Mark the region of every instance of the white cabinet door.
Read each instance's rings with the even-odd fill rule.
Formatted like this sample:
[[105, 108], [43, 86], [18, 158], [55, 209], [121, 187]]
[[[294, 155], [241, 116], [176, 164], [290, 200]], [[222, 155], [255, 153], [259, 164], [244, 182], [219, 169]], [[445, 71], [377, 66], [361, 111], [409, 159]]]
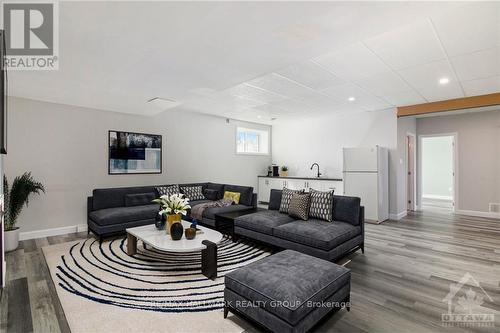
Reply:
[[334, 194], [337, 195], [343, 195], [343, 182], [341, 181], [336, 181], [324, 180], [326, 181], [322, 181], [321, 191], [329, 191], [334, 190]]
[[285, 188], [285, 183], [283, 179], [268, 178], [269, 182], [269, 185], [270, 189], [273, 189], [282, 190], [284, 186]]
[[270, 186], [269, 179], [267, 178], [259, 177], [258, 192], [258, 201], [261, 202], [269, 202], [270, 194]]
[[319, 191], [323, 191], [323, 182], [325, 181], [317, 180], [312, 180], [310, 179], [306, 181], [308, 186], [307, 190], [313, 189]]
[[306, 189], [306, 184], [305, 180], [301, 179], [286, 179], [286, 187], [289, 189], [295, 190], [299, 190]]

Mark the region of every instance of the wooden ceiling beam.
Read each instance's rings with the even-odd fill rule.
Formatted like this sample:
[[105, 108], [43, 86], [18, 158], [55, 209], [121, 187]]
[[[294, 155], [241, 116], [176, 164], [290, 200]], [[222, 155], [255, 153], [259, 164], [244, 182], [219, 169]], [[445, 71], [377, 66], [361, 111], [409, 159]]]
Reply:
[[467, 97], [447, 100], [399, 107], [397, 109], [397, 116], [399, 117], [412, 116], [433, 113], [442, 112], [465, 109], [489, 106], [496, 105], [500, 105], [500, 93], [493, 93], [491, 94]]

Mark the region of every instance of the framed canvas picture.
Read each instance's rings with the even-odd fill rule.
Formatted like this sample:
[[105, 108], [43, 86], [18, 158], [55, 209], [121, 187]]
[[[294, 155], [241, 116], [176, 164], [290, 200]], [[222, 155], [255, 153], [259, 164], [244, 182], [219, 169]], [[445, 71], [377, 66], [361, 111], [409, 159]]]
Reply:
[[108, 144], [109, 150], [108, 174], [158, 174], [162, 173], [162, 136], [160, 135], [139, 133], [109, 130], [109, 140]]

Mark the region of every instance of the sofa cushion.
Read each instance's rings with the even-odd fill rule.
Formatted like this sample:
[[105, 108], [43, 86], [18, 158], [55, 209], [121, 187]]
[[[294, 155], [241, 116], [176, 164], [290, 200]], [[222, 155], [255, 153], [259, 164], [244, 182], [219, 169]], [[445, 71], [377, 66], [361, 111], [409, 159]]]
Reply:
[[347, 222], [353, 225], [357, 226], [359, 225], [360, 211], [360, 198], [358, 197], [340, 196], [334, 195], [333, 208], [333, 220]]
[[110, 225], [139, 220], [143, 220], [150, 219], [154, 220], [158, 214], [159, 210], [159, 205], [143, 205], [141, 206], [124, 207], [114, 208], [109, 208], [93, 211], [89, 215], [92, 220], [97, 224], [102, 225]]
[[306, 315], [318, 308], [310, 305], [322, 302], [344, 288], [350, 289], [350, 271], [345, 267], [317, 258], [291, 250], [286, 250], [265, 258], [226, 274], [225, 279], [225, 287], [246, 299], [257, 304], [261, 304], [265, 309], [279, 318], [293, 325], [301, 321]]
[[208, 189], [217, 191], [217, 198], [213, 200], [218, 200], [223, 198], [224, 188], [224, 184], [212, 183], [207, 183], [205, 188]]
[[291, 217], [276, 210], [264, 210], [258, 212], [242, 216], [235, 219], [234, 225], [239, 227], [256, 231], [270, 235], [272, 235], [273, 228], [281, 225], [296, 220]]
[[180, 188], [182, 193], [191, 201], [199, 200], [203, 200], [207, 198], [203, 195], [203, 188], [200, 184], [199, 186], [181, 186]]
[[206, 218], [211, 219], [215, 219], [215, 214], [224, 213], [243, 210], [249, 209], [249, 207], [244, 205], [239, 204], [237, 205], [233, 205], [222, 207], [216, 207], [206, 208], [203, 212], [203, 217]]
[[125, 195], [128, 194], [141, 193], [154, 192], [154, 186], [141, 186], [139, 187], [128, 187], [114, 188], [94, 189], [93, 191], [92, 210], [97, 210], [106, 208], [119, 207], [123, 207], [125, 204]]
[[219, 200], [218, 199], [219, 195], [218, 191], [213, 189], [207, 188], [206, 187], [203, 191], [203, 193], [206, 199], [213, 201]]
[[210, 202], [213, 200], [204, 199], [202, 200], [197, 200], [189, 201], [189, 204], [191, 207], [192, 208], [197, 205], [204, 203]]
[[310, 200], [310, 193], [296, 193], [292, 195], [289, 206], [288, 214], [292, 217], [298, 218], [302, 220], [308, 220], [309, 216]]
[[361, 234], [361, 228], [345, 222], [328, 222], [316, 219], [311, 219], [306, 222], [300, 221], [291, 222], [277, 227], [273, 229], [273, 235], [280, 238], [298, 243], [328, 251], [336, 247], [344, 242]]
[[282, 194], [282, 190], [272, 189], [271, 188], [270, 194], [270, 198], [268, 208], [270, 210], [279, 210], [281, 204]]
[[232, 185], [225, 185], [224, 187], [224, 191], [235, 192], [240, 193], [240, 199], [239, 204], [245, 205], [248, 206], [252, 206], [253, 187], [244, 186]]
[[155, 187], [155, 190], [158, 196], [160, 196], [165, 195], [170, 196], [174, 194], [179, 194], [180, 192], [180, 190], [179, 185], [175, 184], [173, 185], [165, 186], [161, 186]]
[[305, 191], [304, 189], [298, 190], [293, 190], [286, 188], [285, 187], [282, 191], [282, 196], [279, 211], [282, 213], [288, 213], [289, 205], [293, 194], [300, 193], [304, 193]]
[[313, 218], [317, 218], [323, 220], [331, 222], [333, 221], [333, 190], [324, 192], [315, 190], [314, 189], [310, 189], [311, 196], [311, 200], [309, 216]]
[[149, 192], [149, 193], [127, 194], [125, 196], [125, 207], [153, 204], [158, 205], [158, 204], [152, 202], [156, 197], [156, 193], [154, 192]]

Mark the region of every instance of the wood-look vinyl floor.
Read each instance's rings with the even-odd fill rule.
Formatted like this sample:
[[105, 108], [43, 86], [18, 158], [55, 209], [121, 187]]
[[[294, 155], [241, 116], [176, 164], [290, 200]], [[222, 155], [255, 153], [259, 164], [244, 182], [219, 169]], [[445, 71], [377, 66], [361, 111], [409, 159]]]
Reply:
[[[323, 332], [500, 332], [500, 220], [444, 214], [437, 212], [412, 213], [399, 222], [389, 221], [379, 225], [366, 224], [365, 255], [358, 252], [350, 256], [351, 262], [347, 265], [352, 271], [351, 312], [341, 310], [324, 321], [314, 330]], [[0, 310], [0, 332], [70, 332], [41, 250], [43, 246], [65, 242], [86, 237], [86, 232], [24, 241], [18, 250], [7, 254], [7, 285], [2, 294]], [[449, 291], [450, 283], [457, 283], [467, 271], [477, 280], [492, 299], [485, 298], [483, 306], [495, 313], [495, 327], [442, 327], [441, 315], [447, 312], [448, 306], [443, 299]]]

